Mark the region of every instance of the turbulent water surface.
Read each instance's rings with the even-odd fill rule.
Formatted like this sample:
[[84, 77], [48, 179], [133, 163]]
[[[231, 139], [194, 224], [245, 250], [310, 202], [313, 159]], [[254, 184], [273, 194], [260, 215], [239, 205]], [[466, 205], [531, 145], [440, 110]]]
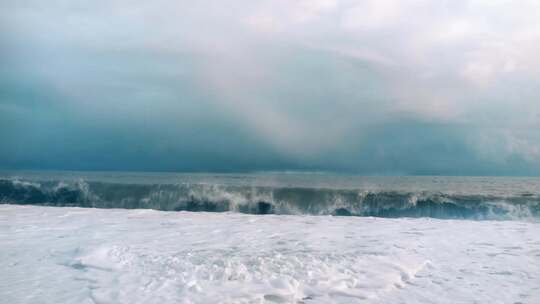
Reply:
[[186, 174], [43, 172], [2, 172], [0, 176], [0, 231], [0, 303], [335, 303], [540, 303], [540, 180], [536, 178], [439, 177], [367, 177], [320, 174]]
[[223, 174], [107, 173], [3, 172], [0, 176], [0, 203], [111, 208], [147, 208], [169, 211], [204, 211], [217, 212], [230, 211], [255, 214], [287, 214], [342, 215], [389, 217], [415, 217], [493, 219], [517, 219], [536, 218], [540, 216], [540, 178], [478, 177], [367, 177], [343, 175], [315, 174]]
[[95, 209], [0, 205], [0, 303], [26, 303], [302, 303], [307, 304], [348, 303], [540, 303], [540, 224], [536, 222], [450, 220], [430, 219], [278, 215], [250, 215], [234, 213], [168, 212], [149, 210]]

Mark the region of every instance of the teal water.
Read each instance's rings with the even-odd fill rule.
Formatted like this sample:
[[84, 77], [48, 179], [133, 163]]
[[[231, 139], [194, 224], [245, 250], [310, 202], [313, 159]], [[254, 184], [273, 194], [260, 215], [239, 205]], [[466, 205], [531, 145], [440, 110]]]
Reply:
[[235, 174], [189, 173], [94, 172], [5, 171], [0, 173], [0, 201], [5, 203], [108, 208], [148, 208], [162, 210], [223, 212], [227, 211], [262, 214], [352, 215], [359, 216], [460, 218], [485, 219], [514, 219], [537, 218], [540, 214], [540, 178], [530, 177], [455, 177], [433, 176], [362, 176], [321, 173], [300, 173], [296, 172]]

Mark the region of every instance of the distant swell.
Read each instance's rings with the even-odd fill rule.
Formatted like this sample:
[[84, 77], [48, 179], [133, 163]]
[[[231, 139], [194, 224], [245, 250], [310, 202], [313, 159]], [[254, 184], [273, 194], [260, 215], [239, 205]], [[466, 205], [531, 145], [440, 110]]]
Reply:
[[519, 196], [501, 197], [481, 195], [452, 195], [443, 193], [383, 191], [344, 190], [313, 188], [231, 186], [200, 184], [128, 184], [76, 181], [78, 182], [33, 182], [5, 179], [0, 181], [0, 203], [43, 205], [50, 206], [70, 206], [104, 208], [146, 208], [171, 211], [237, 212], [255, 214], [296, 214], [387, 217], [427, 217], [449, 219], [531, 219], [540, 217], [540, 197], [532, 194]]

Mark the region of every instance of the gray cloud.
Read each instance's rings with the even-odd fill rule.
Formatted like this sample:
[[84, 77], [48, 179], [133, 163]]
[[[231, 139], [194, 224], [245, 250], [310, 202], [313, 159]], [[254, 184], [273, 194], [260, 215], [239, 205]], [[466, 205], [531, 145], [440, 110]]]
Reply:
[[388, 0], [368, 1], [328, 0], [306, 1], [201, 1], [193, 2], [161, 0], [152, 2], [120, 1], [3, 1], [0, 5], [0, 90], [1, 139], [0, 166], [10, 168], [243, 171], [248, 170], [334, 170], [376, 174], [535, 174], [540, 167], [540, 139], [536, 133], [540, 124], [539, 80], [540, 10], [536, 1], [402, 1]]

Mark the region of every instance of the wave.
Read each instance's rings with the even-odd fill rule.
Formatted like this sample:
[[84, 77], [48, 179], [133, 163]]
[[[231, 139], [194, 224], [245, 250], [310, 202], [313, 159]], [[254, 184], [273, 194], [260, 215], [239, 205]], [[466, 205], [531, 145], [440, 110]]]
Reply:
[[130, 184], [95, 182], [80, 180], [68, 182], [57, 181], [33, 182], [16, 179], [0, 179], [0, 203], [107, 208], [125, 208], [129, 209], [142, 208], [170, 211], [236, 212], [254, 214], [293, 214], [384, 217], [392, 218], [405, 217], [428, 217], [446, 219], [463, 219], [494, 220], [529, 219], [540, 218], [540, 196], [529, 193], [518, 196], [509, 196], [449, 194], [436, 192], [368, 191], [345, 189], [309, 188], [289, 187], [231, 186], [212, 184]]

